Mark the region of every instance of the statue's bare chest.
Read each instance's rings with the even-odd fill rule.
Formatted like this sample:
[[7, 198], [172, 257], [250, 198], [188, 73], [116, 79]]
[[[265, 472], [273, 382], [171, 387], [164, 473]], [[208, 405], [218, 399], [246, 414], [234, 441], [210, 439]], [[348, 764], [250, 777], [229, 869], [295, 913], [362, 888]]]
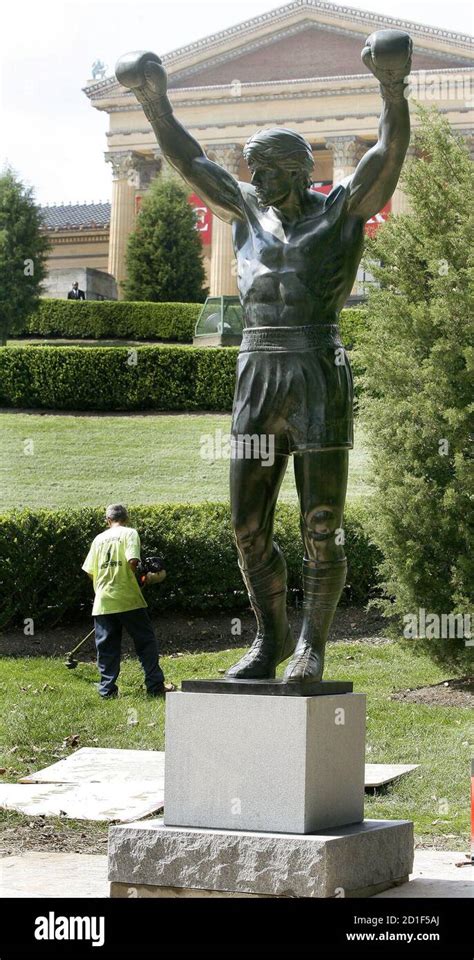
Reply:
[[258, 273], [265, 272], [277, 273], [294, 270], [303, 275], [317, 269], [318, 263], [327, 262], [329, 250], [336, 259], [341, 251], [341, 222], [331, 216], [307, 216], [296, 222], [284, 223], [273, 210], [269, 208], [237, 228], [234, 240], [239, 271]]

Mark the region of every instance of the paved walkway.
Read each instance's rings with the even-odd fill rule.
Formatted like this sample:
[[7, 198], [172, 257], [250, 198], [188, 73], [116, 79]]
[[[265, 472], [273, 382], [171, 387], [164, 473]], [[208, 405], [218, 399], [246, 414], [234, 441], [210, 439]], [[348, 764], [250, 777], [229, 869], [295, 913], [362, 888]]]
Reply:
[[108, 898], [109, 888], [107, 877], [107, 856], [80, 854], [36, 852], [27, 851], [24, 854], [0, 858], [0, 898], [44, 898], [48, 897], [71, 898]]
[[[472, 898], [474, 894], [473, 875], [474, 869], [462, 853], [449, 851], [417, 850], [415, 853], [414, 870], [409, 882], [379, 894], [374, 898]], [[468, 864], [457, 868], [456, 863], [466, 863]]]
[[[71, 898], [104, 898], [108, 896], [107, 859], [106, 855], [88, 855], [61, 853], [26, 852], [20, 855], [0, 858], [0, 898], [43, 898], [48, 897]], [[464, 857], [460, 852], [440, 851], [416, 851], [414, 872], [409, 882], [378, 895], [378, 898], [472, 898], [474, 893], [472, 878], [473, 866], [456, 867], [456, 863], [464, 861]]]

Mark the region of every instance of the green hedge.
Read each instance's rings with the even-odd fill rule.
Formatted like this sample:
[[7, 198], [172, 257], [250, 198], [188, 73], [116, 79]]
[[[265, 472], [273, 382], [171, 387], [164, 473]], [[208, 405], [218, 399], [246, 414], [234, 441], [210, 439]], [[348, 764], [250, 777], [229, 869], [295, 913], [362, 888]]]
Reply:
[[[42, 299], [36, 311], [28, 318], [21, 335], [33, 337], [84, 339], [103, 339], [158, 340], [191, 343], [195, 326], [202, 304], [113, 301], [72, 301], [56, 299]], [[358, 342], [358, 331], [366, 319], [366, 310], [362, 308], [346, 308], [340, 314], [340, 327], [343, 341], [349, 349]]]
[[[26, 345], [0, 349], [0, 404], [6, 406], [70, 410], [198, 410], [231, 411], [235, 381], [235, 368], [238, 348], [195, 348], [191, 346], [165, 344], [153, 346], [141, 346], [133, 350], [124, 346], [100, 347]], [[366, 320], [366, 310], [345, 310], [341, 327], [344, 342], [349, 346], [357, 337], [358, 325]], [[356, 364], [354, 372], [357, 377], [361, 372]], [[71, 304], [82, 311], [82, 304]]]
[[[83, 509], [75, 511], [24, 510], [11, 512], [0, 518], [0, 626], [21, 622], [31, 617], [37, 625], [66, 621], [91, 610], [92, 592], [90, 581], [80, 569], [91, 541], [104, 527], [102, 509]], [[230, 510], [227, 504], [204, 503], [135, 508], [130, 510], [130, 523], [140, 531], [143, 555], [151, 551], [164, 555], [168, 576], [162, 587], [149, 589], [147, 596], [150, 609], [209, 610], [245, 608], [248, 602], [240, 577], [230, 523]], [[354, 603], [364, 603], [376, 589], [376, 569], [380, 556], [365, 534], [366, 516], [361, 503], [348, 504], [344, 523], [349, 569], [345, 600]], [[298, 508], [282, 504], [277, 508], [275, 534], [287, 558], [290, 591], [301, 587], [300, 571], [302, 551], [299, 529], [299, 513]]]
[[187, 343], [192, 341], [195, 326], [202, 304], [188, 303], [168, 303], [113, 301], [74, 301], [55, 299], [41, 299], [37, 309], [27, 320], [22, 334], [26, 336], [71, 338], [78, 339], [116, 339], [148, 340], [154, 339]]
[[71, 410], [202, 410], [227, 411], [231, 409], [234, 389], [237, 348], [204, 349], [191, 347], [165, 345], [142, 347], [132, 350], [126, 347], [77, 347], [33, 346], [0, 348], [0, 404], [6, 406]]

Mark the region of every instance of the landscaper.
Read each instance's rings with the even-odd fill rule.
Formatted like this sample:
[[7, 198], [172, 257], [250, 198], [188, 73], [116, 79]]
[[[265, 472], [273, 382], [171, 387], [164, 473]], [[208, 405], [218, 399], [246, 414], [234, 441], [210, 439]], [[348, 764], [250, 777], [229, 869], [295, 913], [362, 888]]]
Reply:
[[[101, 678], [98, 688], [101, 698], [112, 698], [118, 695], [117, 679], [120, 671], [122, 629], [124, 627], [132, 639], [145, 674], [145, 682], [148, 695], [159, 697], [174, 689], [173, 684], [165, 684], [163, 672], [160, 668], [157, 642], [147, 606], [135, 574], [140, 557], [140, 540], [137, 530], [129, 526], [127, 508], [120, 504], [110, 504], [106, 510], [107, 529], [95, 537], [82, 568], [93, 580], [95, 596], [92, 612], [95, 624], [95, 636], [98, 666]], [[162, 570], [158, 580], [163, 580], [167, 573]]]

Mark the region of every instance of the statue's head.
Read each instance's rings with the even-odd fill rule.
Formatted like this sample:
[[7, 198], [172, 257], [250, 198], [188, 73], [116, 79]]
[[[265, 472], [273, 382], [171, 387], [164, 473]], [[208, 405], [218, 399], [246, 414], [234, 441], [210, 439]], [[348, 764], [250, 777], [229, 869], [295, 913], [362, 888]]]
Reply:
[[293, 189], [302, 192], [308, 188], [312, 182], [311, 175], [314, 164], [311, 145], [299, 134], [285, 128], [272, 128], [258, 131], [250, 137], [244, 147], [243, 153], [252, 175], [251, 182], [255, 186], [259, 202], [266, 206], [279, 204]]

